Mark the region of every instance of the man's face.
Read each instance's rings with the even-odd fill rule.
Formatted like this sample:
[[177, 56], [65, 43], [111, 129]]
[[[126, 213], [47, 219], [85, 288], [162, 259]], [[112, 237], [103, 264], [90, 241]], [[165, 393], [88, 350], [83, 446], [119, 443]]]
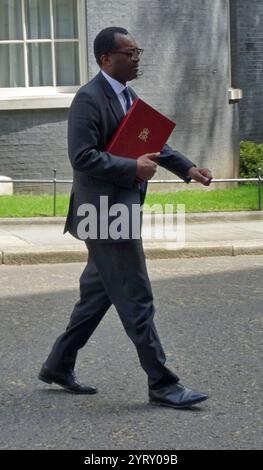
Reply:
[[136, 52], [138, 48], [138, 46], [134, 39], [131, 36], [127, 35], [116, 34], [115, 37], [116, 48], [111, 52], [102, 56], [102, 66], [103, 70], [117, 80], [124, 84], [128, 81], [130, 81], [137, 78], [138, 74], [140, 58]]

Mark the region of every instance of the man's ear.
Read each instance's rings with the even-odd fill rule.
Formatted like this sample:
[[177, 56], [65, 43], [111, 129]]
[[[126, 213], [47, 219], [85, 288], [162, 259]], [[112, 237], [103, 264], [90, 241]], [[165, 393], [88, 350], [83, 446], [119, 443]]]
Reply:
[[103, 54], [100, 58], [101, 66], [104, 67], [102, 66], [107, 66], [111, 65], [111, 57], [107, 54]]

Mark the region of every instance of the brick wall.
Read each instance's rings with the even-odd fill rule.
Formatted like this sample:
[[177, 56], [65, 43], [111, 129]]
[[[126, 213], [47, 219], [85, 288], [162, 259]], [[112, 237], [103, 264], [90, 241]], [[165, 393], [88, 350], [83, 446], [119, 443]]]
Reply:
[[234, 85], [242, 89], [244, 96], [240, 103], [240, 138], [259, 142], [263, 142], [263, 39], [263, 0], [230, 0], [232, 22], [231, 20], [232, 64], [232, 72]]
[[[67, 155], [67, 110], [59, 109], [44, 109], [40, 110], [24, 110], [0, 111], [0, 174], [14, 178], [25, 179], [48, 179], [53, 178], [53, 169], [57, 168], [57, 177], [63, 179], [71, 176], [71, 167]], [[49, 192], [53, 189], [49, 185], [41, 186], [37, 184], [29, 185], [15, 184], [15, 191], [26, 191]], [[68, 191], [69, 185], [59, 185], [59, 191]]]

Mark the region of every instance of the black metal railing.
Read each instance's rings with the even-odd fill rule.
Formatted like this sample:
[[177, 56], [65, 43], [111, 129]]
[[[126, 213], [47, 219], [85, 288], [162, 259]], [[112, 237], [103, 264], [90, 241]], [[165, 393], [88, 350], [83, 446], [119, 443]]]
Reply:
[[[1, 180], [0, 176], [0, 183], [12, 183], [27, 184], [31, 183], [48, 184], [53, 184], [53, 216], [56, 217], [57, 207], [57, 184], [72, 184], [72, 179], [57, 179], [57, 170], [53, 168], [53, 178], [49, 179], [15, 179]], [[262, 210], [262, 189], [263, 179], [261, 171], [261, 168], [258, 168], [257, 173], [257, 177], [253, 178], [238, 178], [212, 179], [211, 184], [230, 182], [235, 183], [239, 183], [252, 182], [257, 183], [258, 191], [257, 190], [258, 198], [258, 205], [257, 210]], [[180, 184], [185, 183], [182, 179], [171, 179], [167, 180], [163, 179], [159, 179], [157, 180], [149, 180], [149, 184]], [[191, 181], [190, 184], [196, 184], [196, 181]]]

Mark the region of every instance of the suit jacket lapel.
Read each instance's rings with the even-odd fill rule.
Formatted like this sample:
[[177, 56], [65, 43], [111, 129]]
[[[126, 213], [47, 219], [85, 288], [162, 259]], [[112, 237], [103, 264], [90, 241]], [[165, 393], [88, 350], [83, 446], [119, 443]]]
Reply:
[[121, 122], [125, 115], [122, 107], [118, 98], [116, 94], [114, 92], [115, 96], [111, 98], [110, 99], [110, 105], [113, 112], [119, 122]]
[[128, 89], [133, 101], [139, 97], [137, 95], [132, 88], [128, 86]]
[[98, 77], [99, 80], [109, 101], [110, 106], [114, 115], [119, 123], [120, 123], [125, 115], [121, 105], [118, 98], [116, 94], [101, 72], [99, 72]]

